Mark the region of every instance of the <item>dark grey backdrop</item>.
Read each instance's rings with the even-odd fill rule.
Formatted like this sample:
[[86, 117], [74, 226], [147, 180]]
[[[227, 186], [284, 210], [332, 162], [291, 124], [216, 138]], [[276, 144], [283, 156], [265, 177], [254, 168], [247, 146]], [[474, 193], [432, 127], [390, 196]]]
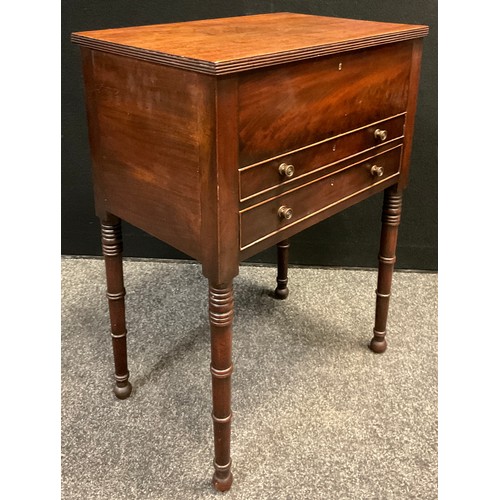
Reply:
[[[380, 21], [425, 24], [430, 26], [429, 36], [425, 39], [419, 98], [412, 157], [410, 184], [405, 195], [399, 241], [397, 267], [409, 269], [437, 270], [437, 0], [415, 0], [411, 2], [396, 0], [355, 1], [285, 0], [266, 1], [250, 0], [214, 0], [208, 1], [174, 0], [65, 0], [62, 4], [62, 252], [67, 255], [100, 255], [98, 219], [94, 215], [82, 80], [80, 69], [79, 49], [69, 42], [70, 33], [76, 31], [193, 20], [199, 19], [282, 11]], [[295, 264], [364, 267], [376, 267], [382, 198], [379, 194], [303, 232], [292, 239], [290, 261]], [[187, 258], [183, 254], [135, 228], [125, 224], [123, 228], [125, 252], [127, 256], [162, 258]], [[275, 262], [275, 251], [270, 249], [250, 259], [256, 262]]]

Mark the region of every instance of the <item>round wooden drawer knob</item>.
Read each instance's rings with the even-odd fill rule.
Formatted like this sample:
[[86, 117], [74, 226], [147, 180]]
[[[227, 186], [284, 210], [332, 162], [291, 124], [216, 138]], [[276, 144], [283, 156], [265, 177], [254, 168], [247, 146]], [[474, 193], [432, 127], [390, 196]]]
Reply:
[[282, 219], [288, 220], [292, 218], [293, 214], [293, 212], [292, 208], [283, 205], [279, 207], [278, 212], [278, 216]]
[[384, 168], [381, 166], [373, 165], [370, 170], [371, 175], [375, 177], [379, 177], [383, 176], [384, 172]]
[[294, 175], [294, 166], [290, 164], [281, 163], [279, 167], [279, 171], [280, 175], [290, 178]]
[[381, 140], [379, 141], [384, 141], [387, 139], [388, 135], [387, 130], [377, 129], [374, 132], [374, 136], [375, 138]]

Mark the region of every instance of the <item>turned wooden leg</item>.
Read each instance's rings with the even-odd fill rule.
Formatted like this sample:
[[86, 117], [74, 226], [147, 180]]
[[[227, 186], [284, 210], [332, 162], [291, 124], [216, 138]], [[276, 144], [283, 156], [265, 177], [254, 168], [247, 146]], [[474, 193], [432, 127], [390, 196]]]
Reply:
[[105, 262], [107, 285], [107, 294], [111, 326], [111, 333], [113, 349], [116, 381], [114, 392], [117, 398], [124, 399], [130, 395], [132, 387], [129, 381], [129, 373], [127, 365], [126, 329], [125, 316], [125, 305], [124, 301], [125, 293], [123, 278], [122, 251], [121, 220], [109, 214], [106, 218], [101, 220], [102, 248]]
[[396, 260], [395, 254], [397, 242], [398, 228], [401, 216], [402, 200], [402, 194], [396, 190], [396, 187], [392, 187], [385, 190], [382, 219], [382, 227], [380, 245], [378, 276], [376, 295], [376, 307], [374, 335], [371, 341], [370, 348], [377, 353], [382, 353], [387, 349], [386, 332], [386, 328], [393, 271]]
[[233, 370], [232, 359], [232, 325], [234, 313], [234, 307], [232, 283], [215, 285], [210, 282], [209, 293], [209, 314], [211, 334], [211, 365], [213, 404], [214, 446], [215, 451], [214, 466], [215, 470], [212, 482], [215, 488], [220, 491], [227, 491], [231, 486], [233, 479], [231, 471], [230, 444], [231, 420], [231, 375]]
[[275, 298], [283, 300], [287, 298], [289, 294], [288, 283], [288, 264], [290, 241], [286, 239], [277, 244], [277, 286], [274, 293]]

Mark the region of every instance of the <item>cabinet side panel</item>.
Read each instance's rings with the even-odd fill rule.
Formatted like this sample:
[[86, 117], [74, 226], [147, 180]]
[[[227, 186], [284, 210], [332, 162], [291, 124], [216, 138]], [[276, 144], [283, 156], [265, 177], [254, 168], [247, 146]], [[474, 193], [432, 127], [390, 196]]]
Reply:
[[208, 89], [204, 75], [83, 48], [82, 52], [92, 159], [96, 209], [98, 216], [108, 211], [195, 258], [199, 257], [201, 216], [200, 199], [200, 149], [207, 138], [201, 126], [206, 121], [203, 116], [206, 111]]
[[400, 188], [406, 188], [408, 183], [412, 145], [417, 104], [417, 100], [420, 76], [423, 41], [422, 39], [418, 39], [413, 42], [413, 47], [411, 63], [411, 71], [409, 79], [409, 91], [407, 107], [407, 119], [405, 127], [405, 138], [401, 173]]

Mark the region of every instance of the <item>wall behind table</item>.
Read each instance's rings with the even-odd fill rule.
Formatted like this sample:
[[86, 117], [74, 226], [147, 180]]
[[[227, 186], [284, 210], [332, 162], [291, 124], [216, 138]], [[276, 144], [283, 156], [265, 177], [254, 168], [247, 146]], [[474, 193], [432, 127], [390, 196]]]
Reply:
[[[244, 0], [199, 2], [186, 0], [143, 0], [139, 2], [128, 0], [65, 0], [62, 7], [62, 255], [101, 255], [99, 236], [99, 222], [94, 213], [88, 142], [79, 49], [69, 41], [70, 32], [128, 26], [187, 21], [191, 20], [282, 11], [380, 21], [429, 25], [430, 33], [424, 40], [424, 50], [412, 158], [410, 181], [403, 203], [403, 214], [398, 247], [398, 268], [428, 270], [437, 270], [437, 0], [425, 0], [406, 2], [387, 0], [377, 2], [301, 0], [278, 0], [274, 1]], [[362, 267], [376, 267], [378, 248], [382, 194], [379, 194], [303, 232], [292, 239], [290, 260], [293, 264]], [[123, 223], [125, 256], [159, 258], [187, 258], [182, 253], [135, 228]], [[275, 262], [275, 249], [270, 249], [250, 259], [255, 262]]]

